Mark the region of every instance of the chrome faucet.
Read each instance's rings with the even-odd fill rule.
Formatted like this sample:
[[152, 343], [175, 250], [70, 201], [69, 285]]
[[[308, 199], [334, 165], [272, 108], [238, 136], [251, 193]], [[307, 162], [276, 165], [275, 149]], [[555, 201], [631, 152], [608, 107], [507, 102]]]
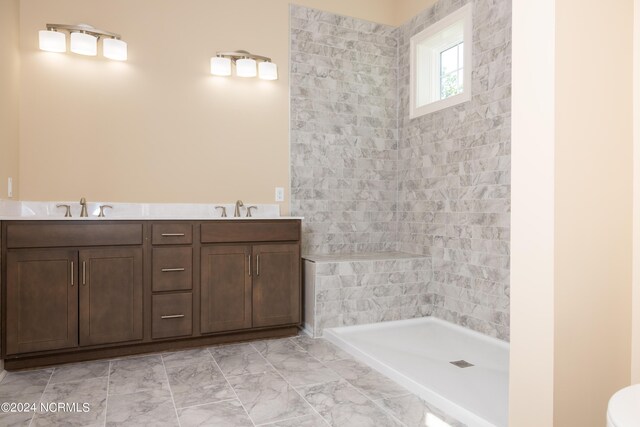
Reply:
[[239, 217], [241, 216], [240, 212], [240, 208], [245, 206], [241, 200], [237, 200], [236, 205], [235, 203], [234, 217]]
[[80, 217], [88, 217], [87, 204], [86, 200], [83, 196], [80, 201], [81, 209]]

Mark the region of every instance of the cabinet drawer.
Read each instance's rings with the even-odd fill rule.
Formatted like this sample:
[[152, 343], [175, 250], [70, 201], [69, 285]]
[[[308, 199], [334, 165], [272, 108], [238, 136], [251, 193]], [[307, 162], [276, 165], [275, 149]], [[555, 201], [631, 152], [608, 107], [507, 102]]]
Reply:
[[201, 243], [256, 242], [287, 241], [297, 241], [300, 237], [300, 221], [275, 220], [266, 221], [256, 220], [249, 220], [235, 221], [231, 220], [229, 221], [218, 221], [201, 224]]
[[192, 224], [176, 223], [170, 223], [164, 224], [153, 224], [152, 229], [152, 244], [155, 245], [192, 244]]
[[152, 295], [152, 314], [153, 318], [152, 323], [152, 338], [156, 339], [161, 338], [188, 336], [192, 335], [192, 292], [184, 293], [157, 295]]
[[39, 223], [25, 224], [7, 224], [7, 248], [28, 248], [96, 246], [141, 245], [143, 240], [142, 224], [98, 224], [94, 223], [46, 224]]
[[152, 249], [152, 265], [153, 270], [152, 279], [152, 288], [154, 292], [161, 291], [184, 290], [190, 290], [192, 287], [192, 247], [173, 247], [169, 248], [161, 247]]

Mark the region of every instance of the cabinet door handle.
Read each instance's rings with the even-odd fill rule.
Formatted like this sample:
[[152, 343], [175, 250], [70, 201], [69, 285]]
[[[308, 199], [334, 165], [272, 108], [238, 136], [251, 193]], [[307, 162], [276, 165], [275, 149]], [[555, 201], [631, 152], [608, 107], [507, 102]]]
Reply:
[[72, 260], [70, 264], [71, 281], [71, 285], [73, 288], [74, 284], [74, 263]]
[[185, 268], [164, 268], [160, 270], [163, 272], [180, 272], [185, 271]]
[[87, 262], [83, 261], [82, 266], [82, 284], [85, 285], [86, 285], [86, 263]]
[[249, 255], [247, 256], [248, 260], [248, 272], [250, 278], [252, 275], [252, 270], [251, 255]]
[[257, 255], [256, 258], [256, 276], [259, 276], [260, 272], [260, 255]]
[[165, 315], [161, 316], [161, 319], [167, 319], [182, 318], [186, 316], [183, 314], [177, 314], [175, 315]]
[[162, 233], [161, 235], [164, 237], [180, 237], [185, 236], [185, 233]]

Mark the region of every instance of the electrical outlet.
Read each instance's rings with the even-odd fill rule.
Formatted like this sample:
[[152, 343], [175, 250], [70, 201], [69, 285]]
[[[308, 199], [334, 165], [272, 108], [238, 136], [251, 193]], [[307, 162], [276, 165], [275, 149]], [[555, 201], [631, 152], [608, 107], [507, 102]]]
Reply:
[[275, 201], [278, 202], [283, 202], [284, 200], [284, 188], [282, 187], [276, 187], [275, 190]]
[[12, 198], [13, 196], [13, 186], [12, 177], [8, 177], [7, 188], [7, 194], [8, 198]]

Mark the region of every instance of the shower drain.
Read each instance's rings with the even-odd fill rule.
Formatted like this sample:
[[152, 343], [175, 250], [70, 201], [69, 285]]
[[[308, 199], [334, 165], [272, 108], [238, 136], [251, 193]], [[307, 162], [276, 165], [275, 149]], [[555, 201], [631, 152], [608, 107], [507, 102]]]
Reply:
[[450, 363], [459, 368], [466, 368], [474, 366], [474, 365], [464, 360], [457, 360], [459, 361], [454, 361], [450, 362]]

